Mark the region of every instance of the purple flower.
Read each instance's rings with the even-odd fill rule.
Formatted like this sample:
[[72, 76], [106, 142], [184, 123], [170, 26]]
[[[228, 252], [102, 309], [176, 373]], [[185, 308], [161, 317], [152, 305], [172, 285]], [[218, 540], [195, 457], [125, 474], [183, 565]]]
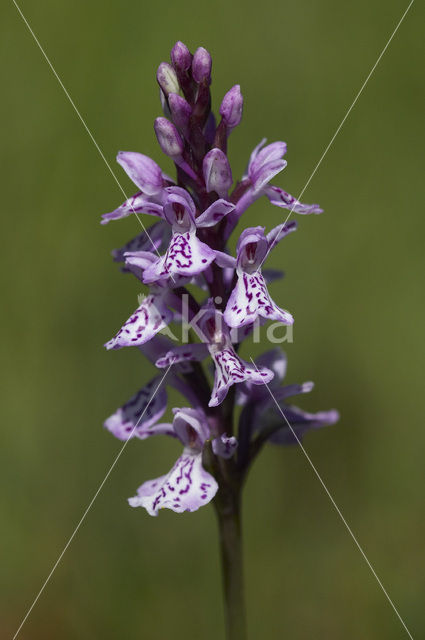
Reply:
[[[266, 237], [263, 227], [253, 227], [245, 229], [240, 236], [237, 247], [237, 258], [236, 263], [237, 283], [230, 296], [224, 314], [225, 322], [231, 327], [240, 327], [252, 323], [260, 316], [269, 320], [276, 320], [285, 325], [293, 325], [293, 318], [291, 314], [277, 306], [271, 298], [268, 292], [266, 283], [261, 271], [261, 267], [271, 247], [291, 232], [296, 230], [296, 223], [290, 222], [282, 227], [274, 229]], [[227, 259], [219, 256], [218, 261]]]
[[243, 97], [240, 91], [240, 85], [236, 85], [226, 93], [223, 99], [219, 110], [227, 129], [228, 134], [230, 134], [231, 130], [240, 124], [242, 118], [243, 106]]
[[264, 147], [267, 139], [263, 139], [252, 152], [246, 173], [243, 177], [243, 183], [246, 187], [244, 193], [237, 202], [234, 214], [235, 222], [249, 206], [263, 195], [267, 196], [271, 203], [299, 214], [318, 214], [324, 212], [317, 204], [307, 205], [302, 203], [281, 188], [268, 184], [272, 179], [286, 167], [287, 163], [283, 158], [287, 150], [286, 142], [275, 142]]
[[121, 440], [127, 440], [134, 437], [144, 439], [150, 436], [162, 434], [175, 435], [169, 424], [157, 424], [159, 419], [163, 416], [167, 407], [167, 395], [165, 387], [158, 387], [161, 379], [158, 375], [148, 383], [129, 400], [105, 421], [104, 426], [108, 430], [116, 437]]
[[225, 154], [220, 149], [214, 148], [205, 155], [203, 162], [203, 173], [207, 192], [215, 191], [221, 198], [226, 198], [233, 181], [232, 174], [229, 162]]
[[[160, 214], [171, 226], [172, 234], [171, 240], [165, 255], [158, 258], [153, 259], [151, 265], [144, 270], [143, 281], [147, 284], [169, 279], [174, 274], [188, 277], [192, 277], [206, 270], [215, 258], [216, 252], [208, 245], [199, 240], [196, 233], [198, 228], [210, 227], [216, 225], [220, 220], [234, 209], [234, 205], [222, 199], [217, 200], [196, 218], [196, 207], [189, 193], [180, 187], [170, 187], [165, 190], [166, 194], [163, 207]], [[137, 257], [133, 256], [133, 264], [137, 264]]]
[[[277, 348], [263, 354], [255, 361], [258, 367], [268, 367], [274, 372], [274, 377], [268, 388], [262, 387], [256, 387], [247, 383], [240, 388], [237, 400], [238, 403], [244, 405], [244, 411], [248, 416], [254, 427], [261, 431], [275, 426], [275, 430], [268, 440], [275, 444], [293, 444], [302, 439], [305, 433], [309, 431], [334, 424], [339, 420], [339, 413], [335, 409], [314, 413], [307, 412], [298, 407], [288, 404], [287, 399], [293, 396], [311, 392], [314, 387], [314, 382], [308, 382], [281, 386], [286, 374], [287, 362], [285, 353]], [[280, 410], [277, 408], [275, 400], [279, 402]], [[240, 420], [246, 420], [245, 416]]]
[[240, 358], [233, 348], [229, 331], [222, 313], [214, 308], [210, 301], [205, 313], [199, 322], [200, 334], [206, 338], [209, 352], [215, 365], [215, 373], [214, 384], [209, 405], [211, 407], [217, 406], [222, 403], [232, 385], [247, 382], [257, 385], [263, 385], [273, 379], [273, 372], [266, 368], [258, 370]]
[[[298, 225], [288, 221], [266, 233], [263, 226], [246, 227], [239, 235], [235, 258], [230, 252], [229, 237], [245, 210], [263, 195], [274, 205], [300, 214], [321, 213], [319, 205], [305, 205], [279, 187], [269, 184], [286, 166], [286, 143], [278, 141], [267, 145], [265, 139], [253, 150], [245, 173], [235, 184], [227, 152], [229, 135], [242, 121], [243, 99], [238, 83], [222, 97], [218, 122], [211, 109], [211, 54], [201, 46], [192, 54], [183, 42], [178, 41], [171, 50], [171, 62], [162, 62], [156, 70], [163, 115], [155, 119], [154, 130], [159, 146], [175, 167], [175, 179], [169, 178], [151, 158], [137, 152], [120, 152], [116, 159], [139, 190], [118, 208], [102, 216], [102, 224], [137, 213], [157, 217], [156, 223], [111, 254], [123, 271], [132, 272], [147, 290], [137, 309], [105, 346], [109, 350], [136, 345], [152, 364], [166, 373], [155, 377], [105, 421], [105, 428], [120, 440], [143, 439], [156, 435], [167, 435], [183, 444], [183, 451], [167, 474], [142, 484], [129, 504], [143, 507], [153, 516], [163, 507], [179, 512], [196, 510], [216, 497], [215, 504], [220, 515], [224, 497], [240, 490], [244, 476], [260, 447], [267, 441], [284, 444], [297, 441], [275, 404], [275, 400], [299, 438], [308, 430], [335, 423], [339, 414], [334, 410], [312, 414], [288, 403], [290, 396], [310, 392], [314, 383], [283, 385], [287, 358], [278, 348], [259, 356], [255, 365], [240, 357], [239, 350], [248, 336], [256, 337], [255, 328], [271, 320], [292, 326], [294, 317], [275, 303], [266, 286], [284, 274], [280, 270], [262, 269], [270, 251]], [[161, 422], [167, 407], [166, 384], [182, 395], [190, 407], [175, 409], [172, 423]], [[231, 424], [235, 402], [242, 406], [238, 424]], [[180, 343], [167, 339], [161, 332], [177, 340], [179, 322], [184, 329]], [[192, 328], [200, 342], [187, 342], [188, 327]]]
[[123, 168], [127, 174], [140, 190], [128, 199], [119, 207], [113, 211], [102, 215], [102, 224], [106, 224], [111, 220], [121, 219], [135, 213], [142, 213], [156, 216], [160, 215], [163, 189], [170, 182], [166, 175], [162, 173], [160, 167], [149, 157], [137, 152], [119, 152], [117, 156], [117, 161]]
[[[146, 482], [140, 486], [135, 497], [129, 499], [129, 504], [134, 507], [144, 507], [150, 515], [157, 516], [159, 509], [168, 508], [178, 513], [186, 511], [195, 511], [212, 500], [218, 489], [218, 484], [214, 477], [202, 467], [202, 454], [205, 443], [212, 435], [206, 417], [202, 411], [188, 408], [182, 409], [173, 409], [174, 417], [173, 424], [168, 426], [173, 430], [173, 434], [184, 446], [183, 452], [167, 474]], [[235, 447], [234, 438], [227, 438], [222, 436], [218, 439], [218, 444], [213, 445], [216, 455], [227, 458], [234, 454]]]
[[173, 314], [168, 308], [165, 301], [168, 293], [167, 289], [157, 286], [150, 287], [150, 292], [143, 300], [136, 310], [125, 323], [115, 336], [104, 345], [108, 349], [118, 349], [127, 346], [136, 346], [144, 344], [152, 338], [169, 324], [173, 318]]

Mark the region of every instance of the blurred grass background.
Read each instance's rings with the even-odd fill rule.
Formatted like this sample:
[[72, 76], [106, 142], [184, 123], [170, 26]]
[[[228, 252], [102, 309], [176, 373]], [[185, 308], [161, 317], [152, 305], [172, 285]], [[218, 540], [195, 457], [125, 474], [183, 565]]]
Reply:
[[[315, 392], [299, 401], [307, 410], [340, 409], [340, 425], [306, 437], [305, 446], [416, 639], [423, 636], [424, 546], [423, 320], [424, 217], [423, 212], [423, 5], [415, 3], [302, 199], [323, 205], [325, 215], [299, 220], [300, 230], [276, 249], [268, 265], [286, 269], [286, 279], [271, 286], [275, 299], [295, 314], [294, 344], [290, 345], [288, 381], [316, 380]], [[1, 511], [1, 637], [11, 638], [121, 445], [102, 429], [102, 421], [154, 373], [136, 349], [107, 353], [102, 347], [137, 305], [138, 282], [119, 273], [108, 253], [140, 231], [135, 218], [101, 228], [98, 216], [120, 204], [123, 197], [11, 2], [3, 2], [0, 39], [2, 84], [2, 288]], [[128, 194], [135, 190], [113, 159], [118, 149], [143, 151], [171, 170], [156, 144], [151, 123], [160, 111], [154, 71], [177, 39], [210, 49], [214, 63], [213, 94], [216, 109], [223, 94], [236, 82], [241, 84], [246, 106], [243, 124], [231, 137], [230, 152], [235, 176], [241, 174], [251, 150], [263, 136], [288, 141], [288, 167], [276, 182], [297, 196], [406, 7], [400, 0], [342, 3], [335, 0], [278, 2], [149, 3], [145, 1], [37, 2], [22, 0], [20, 6]], [[176, 455], [176, 443], [154, 440], [129, 444], [20, 634], [21, 639], [222, 638], [221, 589], [213, 509], [179, 516], [163, 511], [157, 520], [127, 506], [126, 500], [143, 480], [165, 473]], [[399, 639], [406, 634], [298, 448], [268, 448], [253, 469], [245, 494], [245, 542], [248, 609], [251, 638]], [[281, 211], [262, 200], [248, 213], [247, 223], [274, 226], [282, 220]]]

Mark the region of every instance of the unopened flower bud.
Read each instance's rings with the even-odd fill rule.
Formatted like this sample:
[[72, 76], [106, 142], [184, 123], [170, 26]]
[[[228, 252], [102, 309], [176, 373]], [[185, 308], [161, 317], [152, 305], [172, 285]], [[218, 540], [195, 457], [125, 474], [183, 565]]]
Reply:
[[163, 117], [160, 117], [155, 120], [154, 129], [160, 146], [163, 152], [168, 156], [173, 158], [181, 155], [184, 148], [183, 142], [175, 126], [170, 121]]
[[227, 193], [233, 182], [231, 169], [227, 157], [220, 149], [215, 148], [206, 154], [203, 161], [203, 173], [206, 186], [207, 192], [215, 191], [220, 197], [226, 197]]
[[236, 85], [227, 92], [222, 101], [219, 111], [228, 129], [232, 129], [240, 123], [242, 117], [243, 105], [243, 97], [240, 91], [240, 85]]
[[173, 65], [177, 70], [181, 70], [186, 71], [190, 68], [192, 60], [192, 56], [189, 50], [183, 42], [179, 41], [172, 47], [171, 53], [171, 58]]
[[189, 129], [189, 121], [192, 111], [191, 107], [187, 101], [183, 98], [177, 94], [171, 93], [168, 98], [171, 115], [174, 123], [179, 130], [183, 132], [183, 135], [187, 136]]
[[202, 82], [210, 82], [212, 62], [210, 53], [203, 47], [199, 47], [196, 51], [193, 57], [192, 66], [192, 74], [193, 78], [198, 84]]
[[171, 65], [163, 61], [159, 66], [157, 72], [157, 80], [159, 85], [166, 96], [167, 96], [171, 93], [178, 93], [180, 89], [178, 80], [177, 75], [175, 71]]

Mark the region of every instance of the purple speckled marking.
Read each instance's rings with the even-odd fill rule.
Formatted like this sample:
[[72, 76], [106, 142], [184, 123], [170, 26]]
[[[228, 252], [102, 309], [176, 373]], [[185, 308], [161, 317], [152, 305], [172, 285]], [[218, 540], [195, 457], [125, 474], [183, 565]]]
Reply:
[[235, 384], [247, 381], [257, 384], [262, 384], [266, 381], [270, 381], [273, 377], [273, 373], [267, 369], [263, 369], [262, 371], [258, 371], [239, 358], [231, 346], [228, 346], [221, 350], [211, 353], [216, 366], [214, 385], [209, 406], [217, 406], [223, 401], [227, 394], [229, 387]]
[[237, 283], [229, 299], [224, 315], [227, 324], [232, 327], [241, 327], [254, 322], [259, 315], [267, 319], [279, 321], [286, 325], [293, 325], [293, 319], [290, 313], [278, 307], [270, 297], [264, 278], [260, 270], [250, 274], [243, 271], [239, 276]]

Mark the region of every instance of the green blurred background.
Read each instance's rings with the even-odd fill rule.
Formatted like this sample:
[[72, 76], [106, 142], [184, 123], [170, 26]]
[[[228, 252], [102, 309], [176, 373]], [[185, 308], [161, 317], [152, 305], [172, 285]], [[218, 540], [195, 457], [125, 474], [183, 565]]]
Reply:
[[[423, 164], [423, 5], [416, 1], [302, 199], [323, 205], [324, 216], [299, 219], [300, 230], [276, 249], [268, 265], [286, 269], [285, 281], [272, 285], [272, 295], [296, 316], [294, 343], [288, 347], [288, 382], [316, 380], [316, 391], [299, 402], [311, 411], [338, 407], [342, 416], [339, 425], [306, 437], [305, 446], [415, 638], [424, 636], [423, 602], [425, 582], [424, 536], [423, 323], [425, 309], [421, 279], [424, 267]], [[122, 445], [102, 429], [102, 421], [154, 373], [136, 349], [107, 353], [102, 347], [137, 305], [137, 280], [120, 274], [108, 253], [140, 231], [135, 218], [101, 228], [98, 216], [121, 203], [122, 195], [10, 0], [3, 2], [1, 23], [2, 123], [2, 347], [3, 353], [1, 461], [1, 637], [10, 639]], [[235, 177], [241, 173], [251, 150], [263, 136], [288, 141], [288, 167], [276, 182], [298, 195], [408, 3], [391, 0], [342, 3], [335, 0], [276, 2], [173, 2], [121, 1], [63, 2], [22, 0], [21, 8], [128, 194], [135, 190], [113, 159], [118, 149], [143, 151], [172, 171], [155, 142], [152, 121], [160, 112], [155, 70], [177, 39], [210, 49], [214, 62], [213, 96], [216, 109], [224, 92], [238, 81], [246, 98], [243, 125], [232, 134], [230, 152]], [[181, 517], [163, 510], [157, 520], [127, 506], [126, 500], [144, 480], [166, 472], [179, 449], [173, 441], [130, 442], [21, 632], [20, 639], [108, 639], [221, 638], [224, 631], [214, 513], [210, 507]], [[245, 545], [250, 638], [400, 639], [407, 636], [299, 448], [268, 448], [254, 467], [245, 492]], [[282, 220], [282, 212], [263, 199], [250, 211], [246, 222], [271, 227]]]

